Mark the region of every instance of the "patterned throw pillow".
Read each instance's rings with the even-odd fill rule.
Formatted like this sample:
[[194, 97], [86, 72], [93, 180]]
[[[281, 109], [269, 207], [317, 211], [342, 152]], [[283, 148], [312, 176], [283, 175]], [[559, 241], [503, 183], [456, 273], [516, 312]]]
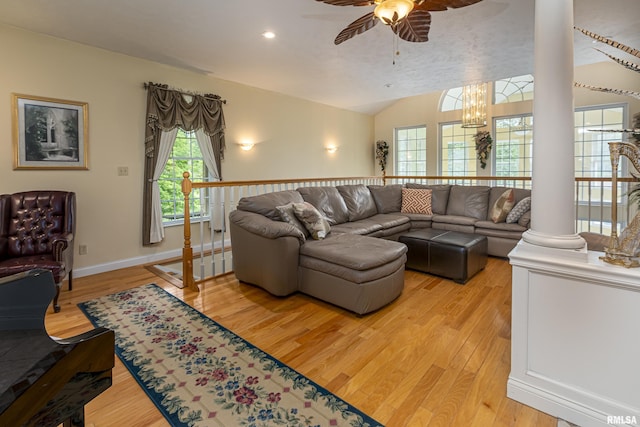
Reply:
[[531, 196], [524, 198], [514, 206], [512, 210], [509, 213], [506, 218], [506, 223], [515, 223], [519, 221], [523, 214], [530, 210], [531, 206]]
[[305, 226], [299, 221], [295, 215], [294, 208], [294, 203], [292, 202], [282, 206], [278, 206], [275, 208], [280, 215], [281, 220], [290, 224], [302, 232], [303, 236], [303, 242], [309, 233]]
[[330, 225], [324, 216], [311, 204], [307, 202], [293, 203], [294, 213], [297, 218], [305, 227], [309, 232], [314, 240], [319, 240], [324, 239], [330, 230]]
[[402, 188], [402, 200], [401, 211], [402, 213], [425, 214], [432, 215], [432, 190], [428, 189], [416, 189]]
[[509, 189], [504, 192], [496, 201], [491, 211], [491, 220], [495, 223], [504, 222], [507, 216], [514, 206], [515, 202], [515, 193], [513, 189]]

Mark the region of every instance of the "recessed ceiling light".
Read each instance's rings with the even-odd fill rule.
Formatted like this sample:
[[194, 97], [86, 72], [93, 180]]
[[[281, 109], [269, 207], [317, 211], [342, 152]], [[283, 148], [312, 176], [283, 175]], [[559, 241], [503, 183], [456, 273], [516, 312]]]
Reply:
[[271, 31], [264, 31], [266, 32], [262, 33], [262, 36], [267, 39], [271, 39], [275, 38], [275, 33]]

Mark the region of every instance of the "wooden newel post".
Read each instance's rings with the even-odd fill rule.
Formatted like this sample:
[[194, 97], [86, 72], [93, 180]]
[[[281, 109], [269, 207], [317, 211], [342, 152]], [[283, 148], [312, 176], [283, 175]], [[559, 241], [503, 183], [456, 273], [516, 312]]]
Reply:
[[191, 235], [190, 224], [190, 216], [189, 199], [192, 188], [192, 183], [188, 176], [190, 176], [189, 172], [184, 172], [181, 188], [184, 196], [184, 216], [183, 220], [184, 236], [184, 243], [182, 255], [183, 259], [183, 283], [186, 288], [194, 291], [199, 292], [199, 288], [195, 283], [193, 275], [193, 252], [190, 239]]

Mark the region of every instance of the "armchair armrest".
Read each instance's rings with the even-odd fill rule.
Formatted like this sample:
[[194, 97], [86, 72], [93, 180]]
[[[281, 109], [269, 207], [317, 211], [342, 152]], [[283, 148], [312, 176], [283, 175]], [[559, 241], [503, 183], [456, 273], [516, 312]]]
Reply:
[[59, 261], [62, 256], [62, 252], [66, 250], [70, 245], [73, 240], [73, 234], [69, 233], [67, 234], [54, 236], [52, 239], [52, 250], [54, 254], [54, 258]]
[[53, 236], [52, 237], [52, 249], [54, 260], [59, 262], [63, 262], [67, 271], [72, 271], [73, 258], [74, 244], [73, 246], [74, 238], [73, 233], [65, 233]]

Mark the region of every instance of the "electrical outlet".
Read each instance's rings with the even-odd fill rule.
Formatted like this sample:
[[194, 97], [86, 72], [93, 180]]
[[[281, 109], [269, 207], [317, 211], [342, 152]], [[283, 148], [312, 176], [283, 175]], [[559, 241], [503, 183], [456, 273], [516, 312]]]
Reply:
[[79, 245], [79, 255], [84, 255], [88, 254], [88, 249], [87, 245]]
[[117, 168], [117, 172], [118, 176], [128, 176], [128, 167], [126, 166], [120, 166]]

